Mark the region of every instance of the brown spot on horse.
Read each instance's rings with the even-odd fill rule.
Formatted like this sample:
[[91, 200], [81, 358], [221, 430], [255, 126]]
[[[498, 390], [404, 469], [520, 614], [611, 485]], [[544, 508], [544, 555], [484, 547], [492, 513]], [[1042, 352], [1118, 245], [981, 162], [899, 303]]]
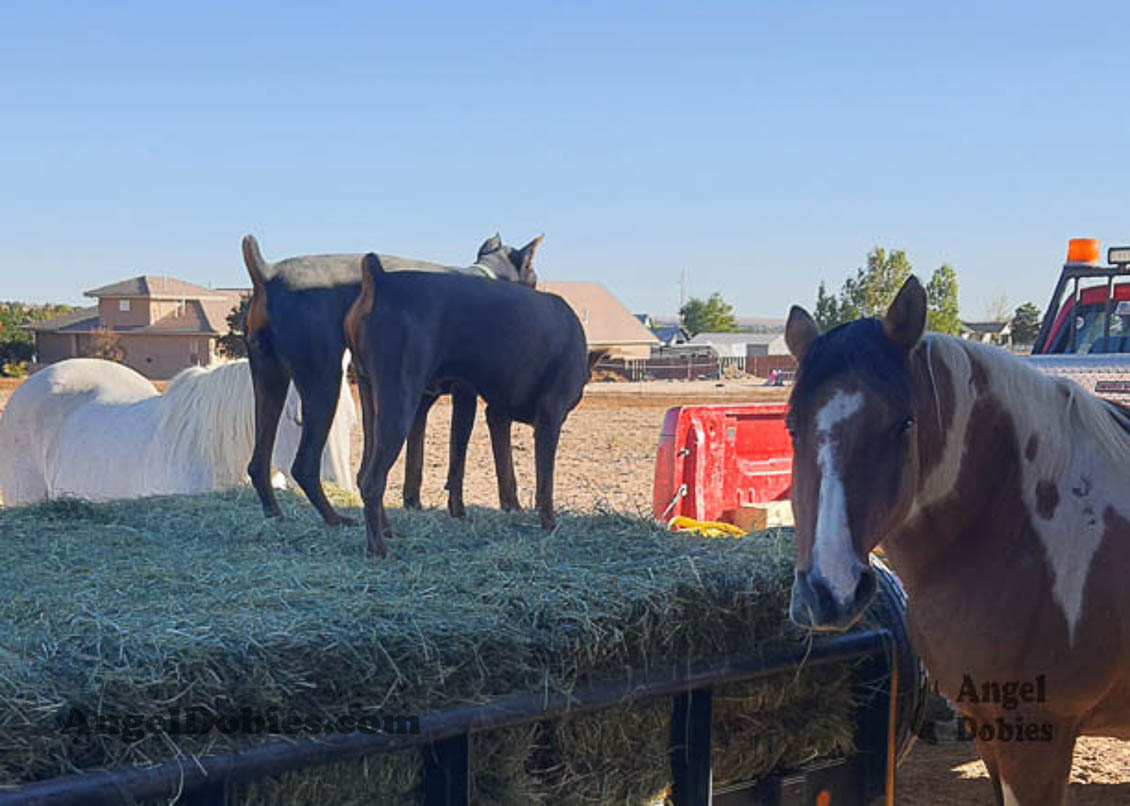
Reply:
[[1049, 521], [1054, 515], [1059, 502], [1059, 493], [1056, 484], [1052, 481], [1044, 479], [1038, 482], [1035, 489], [1036, 499], [1036, 506], [1037, 514], [1042, 518]]

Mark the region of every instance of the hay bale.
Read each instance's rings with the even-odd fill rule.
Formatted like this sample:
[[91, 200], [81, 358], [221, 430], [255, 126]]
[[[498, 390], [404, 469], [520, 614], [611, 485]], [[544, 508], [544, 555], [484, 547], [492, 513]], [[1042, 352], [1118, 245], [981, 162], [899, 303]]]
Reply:
[[[59, 729], [76, 713], [97, 717], [167, 714], [170, 708], [195, 708], [216, 715], [269, 711], [333, 721], [343, 715], [418, 714], [529, 691], [567, 692], [577, 685], [746, 650], [761, 642], [803, 640], [786, 618], [793, 549], [788, 531], [772, 531], [739, 541], [708, 540], [664, 531], [645, 520], [615, 515], [562, 515], [557, 531], [544, 535], [533, 516], [476, 509], [465, 523], [437, 511], [389, 512], [397, 537], [386, 562], [368, 562], [360, 529], [326, 529], [302, 498], [283, 493], [284, 522], [263, 519], [254, 493], [245, 489], [216, 494], [101, 504], [67, 501], [0, 511], [0, 587], [9, 597], [0, 631], [0, 786], [75, 772], [227, 752], [280, 737], [215, 731], [203, 736], [156, 732], [81, 735]], [[474, 786], [482, 802], [621, 802], [637, 800], [666, 782], [667, 699], [650, 707], [571, 717], [553, 726], [529, 726], [474, 737]], [[754, 775], [813, 755], [849, 752], [851, 732], [845, 666], [813, 669], [721, 696], [716, 712], [718, 781]], [[312, 802], [363, 800], [378, 791], [383, 802], [409, 802], [420, 773], [415, 753], [368, 759], [255, 784], [243, 793], [253, 803], [279, 802], [282, 792]]]

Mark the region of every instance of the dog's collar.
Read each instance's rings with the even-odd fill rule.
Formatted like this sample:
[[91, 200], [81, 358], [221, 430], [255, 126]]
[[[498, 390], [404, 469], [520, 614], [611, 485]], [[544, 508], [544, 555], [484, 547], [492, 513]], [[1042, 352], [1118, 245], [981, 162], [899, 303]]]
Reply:
[[477, 270], [486, 277], [493, 280], [497, 280], [498, 278], [497, 274], [489, 267], [481, 263], [477, 262], [470, 266], [471, 269], [475, 269]]

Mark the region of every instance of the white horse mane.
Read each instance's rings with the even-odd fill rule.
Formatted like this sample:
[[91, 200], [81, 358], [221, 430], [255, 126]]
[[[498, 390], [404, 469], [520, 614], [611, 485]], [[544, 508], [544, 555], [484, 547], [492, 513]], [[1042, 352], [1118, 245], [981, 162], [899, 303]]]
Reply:
[[962, 396], [961, 385], [972, 385], [972, 366], [969, 358], [974, 358], [985, 367], [989, 386], [996, 397], [1007, 406], [1016, 423], [1021, 449], [1030, 433], [1038, 433], [1046, 449], [1040, 451], [1042, 464], [1052, 458], [1058, 459], [1047, 471], [1058, 474], [1077, 450], [1098, 450], [1107, 458], [1121, 464], [1130, 453], [1130, 435], [1116, 422], [1105, 402], [1089, 393], [1070, 379], [1051, 376], [1042, 372], [1030, 363], [1002, 348], [939, 334], [929, 334], [922, 341], [933, 385], [932, 357], [936, 357], [952, 373], [958, 398]]
[[212, 469], [214, 486], [218, 489], [234, 486], [246, 480], [246, 469], [254, 443], [254, 395], [250, 372], [246, 359], [218, 363], [207, 368], [191, 366], [177, 374], [169, 384], [161, 399], [159, 422], [160, 431], [169, 437], [164, 447], [173, 463], [182, 462], [194, 453], [204, 451]]

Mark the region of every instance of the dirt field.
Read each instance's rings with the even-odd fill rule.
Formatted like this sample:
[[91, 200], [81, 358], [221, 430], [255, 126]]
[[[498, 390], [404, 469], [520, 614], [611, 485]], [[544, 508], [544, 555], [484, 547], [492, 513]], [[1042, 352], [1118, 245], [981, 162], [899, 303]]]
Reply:
[[[729, 382], [721, 386], [711, 383], [593, 384], [566, 424], [559, 449], [556, 479], [556, 502], [561, 509], [591, 510], [600, 508], [649, 513], [655, 448], [665, 408], [685, 402], [715, 402], [783, 399], [784, 391], [752, 384]], [[899, 770], [898, 803], [910, 806], [941, 804], [993, 804], [986, 771], [969, 743], [919, 744]], [[1090, 738], [1081, 740], [1076, 748], [1071, 787], [1073, 802], [1086, 805], [1130, 803], [1130, 742]], [[443, 400], [433, 409], [428, 436], [422, 496], [425, 506], [444, 507], [450, 405]], [[498, 503], [487, 429], [480, 410], [468, 455], [465, 500], [468, 506], [496, 507]], [[527, 426], [514, 426], [514, 455], [521, 502], [529, 508], [533, 502], [534, 480], [532, 434]], [[399, 503], [403, 474], [402, 459], [392, 472], [387, 501]], [[16, 383], [0, 378], [0, 411]], [[358, 430], [354, 440], [355, 461], [360, 452], [361, 436]]]

